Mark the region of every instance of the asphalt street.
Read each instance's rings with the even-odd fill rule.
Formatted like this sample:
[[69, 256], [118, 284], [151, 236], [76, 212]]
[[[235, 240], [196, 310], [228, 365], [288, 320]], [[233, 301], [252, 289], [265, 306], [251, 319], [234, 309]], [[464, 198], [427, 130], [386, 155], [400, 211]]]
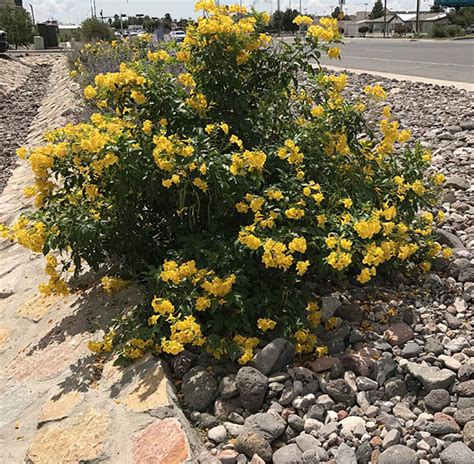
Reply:
[[447, 41], [436, 41], [420, 40], [414, 41], [407, 39], [346, 38], [341, 48], [341, 60], [331, 60], [326, 57], [322, 59], [322, 64], [337, 66], [349, 69], [356, 69], [389, 73], [435, 79], [462, 82], [474, 83], [474, 39]]

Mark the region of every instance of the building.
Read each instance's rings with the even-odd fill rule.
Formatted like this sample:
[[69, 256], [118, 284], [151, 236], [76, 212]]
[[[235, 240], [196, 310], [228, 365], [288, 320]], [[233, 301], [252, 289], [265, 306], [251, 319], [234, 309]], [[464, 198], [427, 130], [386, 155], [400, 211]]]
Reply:
[[[368, 19], [358, 19], [365, 16], [365, 12], [357, 12], [355, 21], [341, 21], [340, 26], [344, 35], [351, 37], [369, 36], [382, 36], [384, 31], [384, 18]], [[416, 31], [416, 12], [387, 12], [385, 25], [386, 31], [386, 35], [391, 36], [411, 34]], [[449, 23], [446, 13], [420, 12], [419, 19], [419, 28], [421, 33], [430, 34], [435, 24], [445, 25]], [[364, 33], [358, 31], [362, 28], [368, 30]]]

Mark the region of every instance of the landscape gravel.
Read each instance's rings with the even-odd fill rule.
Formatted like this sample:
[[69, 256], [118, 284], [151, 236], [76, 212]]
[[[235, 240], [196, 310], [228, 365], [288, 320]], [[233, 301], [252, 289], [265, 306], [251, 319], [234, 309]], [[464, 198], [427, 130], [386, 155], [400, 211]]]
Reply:
[[[41, 101], [46, 92], [49, 73], [52, 66], [39, 63], [30, 65], [0, 59], [0, 74], [5, 81], [4, 86], [0, 85], [3, 90], [0, 94], [0, 132], [1, 136], [0, 145], [0, 194], [2, 193], [13, 170], [17, 163], [16, 149], [25, 143], [31, 124], [39, 109]], [[18, 68], [22, 69], [23, 73], [19, 78], [21, 85], [17, 87], [4, 75], [14, 71], [14, 76], [18, 75]]]

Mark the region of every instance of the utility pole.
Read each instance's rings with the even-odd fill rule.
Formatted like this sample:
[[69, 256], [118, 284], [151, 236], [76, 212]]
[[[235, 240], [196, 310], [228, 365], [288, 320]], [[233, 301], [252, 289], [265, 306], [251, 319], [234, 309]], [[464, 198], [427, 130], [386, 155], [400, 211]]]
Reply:
[[302, 12], [302, 0], [299, 0], [299, 13], [301, 16]]
[[[384, 14], [383, 31], [383, 36], [385, 39], [386, 35], [386, 20], [387, 4], [387, 0], [384, 0]], [[418, 0], [417, 0], [418, 2], [420, 1]]]
[[418, 34], [420, 32], [419, 27], [419, 23], [420, 5], [420, 0], [417, 0], [416, 18], [416, 33]]
[[31, 11], [32, 18], [33, 28], [35, 25], [35, 18], [34, 14], [33, 5], [31, 4], [29, 4]]

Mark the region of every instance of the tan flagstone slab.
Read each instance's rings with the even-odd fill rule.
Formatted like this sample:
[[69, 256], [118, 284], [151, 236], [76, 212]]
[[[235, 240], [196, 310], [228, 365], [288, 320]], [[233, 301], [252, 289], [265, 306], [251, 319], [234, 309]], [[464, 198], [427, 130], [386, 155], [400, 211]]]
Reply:
[[81, 400], [83, 396], [81, 392], [75, 391], [65, 393], [56, 399], [50, 399], [45, 405], [42, 410], [40, 415], [39, 422], [41, 424], [52, 421], [63, 419], [68, 416], [74, 408]]
[[51, 464], [55, 463], [68, 464], [87, 462], [99, 459], [104, 453], [104, 446], [110, 421], [109, 415], [104, 410], [90, 409], [63, 421], [42, 427], [36, 434], [27, 453], [27, 462], [34, 464]]
[[0, 353], [4, 351], [5, 350], [7, 346], [7, 342], [9, 338], [10, 332], [10, 330], [4, 327], [0, 327]]
[[188, 441], [179, 421], [175, 418], [168, 418], [160, 420], [156, 420], [135, 435], [133, 445], [133, 464], [178, 464], [186, 462], [190, 454]]
[[172, 403], [169, 397], [169, 391], [172, 388], [165, 374], [161, 361], [153, 355], [149, 355], [124, 368], [113, 366], [113, 360], [106, 364], [103, 371], [101, 385], [103, 389], [109, 389], [113, 397], [127, 407], [127, 409], [137, 412], [145, 412], [168, 406]]
[[64, 297], [60, 295], [47, 295], [36, 294], [30, 298], [18, 308], [18, 314], [23, 317], [31, 320], [37, 322], [43, 318], [43, 317], [51, 312], [55, 305], [64, 300]]
[[43, 348], [32, 347], [28, 348], [15, 358], [10, 365], [7, 372], [17, 380], [46, 380], [60, 373], [73, 364], [81, 357], [90, 352], [87, 346], [90, 335], [86, 333], [84, 334], [77, 334], [72, 337], [68, 336], [63, 342], [52, 342]]

